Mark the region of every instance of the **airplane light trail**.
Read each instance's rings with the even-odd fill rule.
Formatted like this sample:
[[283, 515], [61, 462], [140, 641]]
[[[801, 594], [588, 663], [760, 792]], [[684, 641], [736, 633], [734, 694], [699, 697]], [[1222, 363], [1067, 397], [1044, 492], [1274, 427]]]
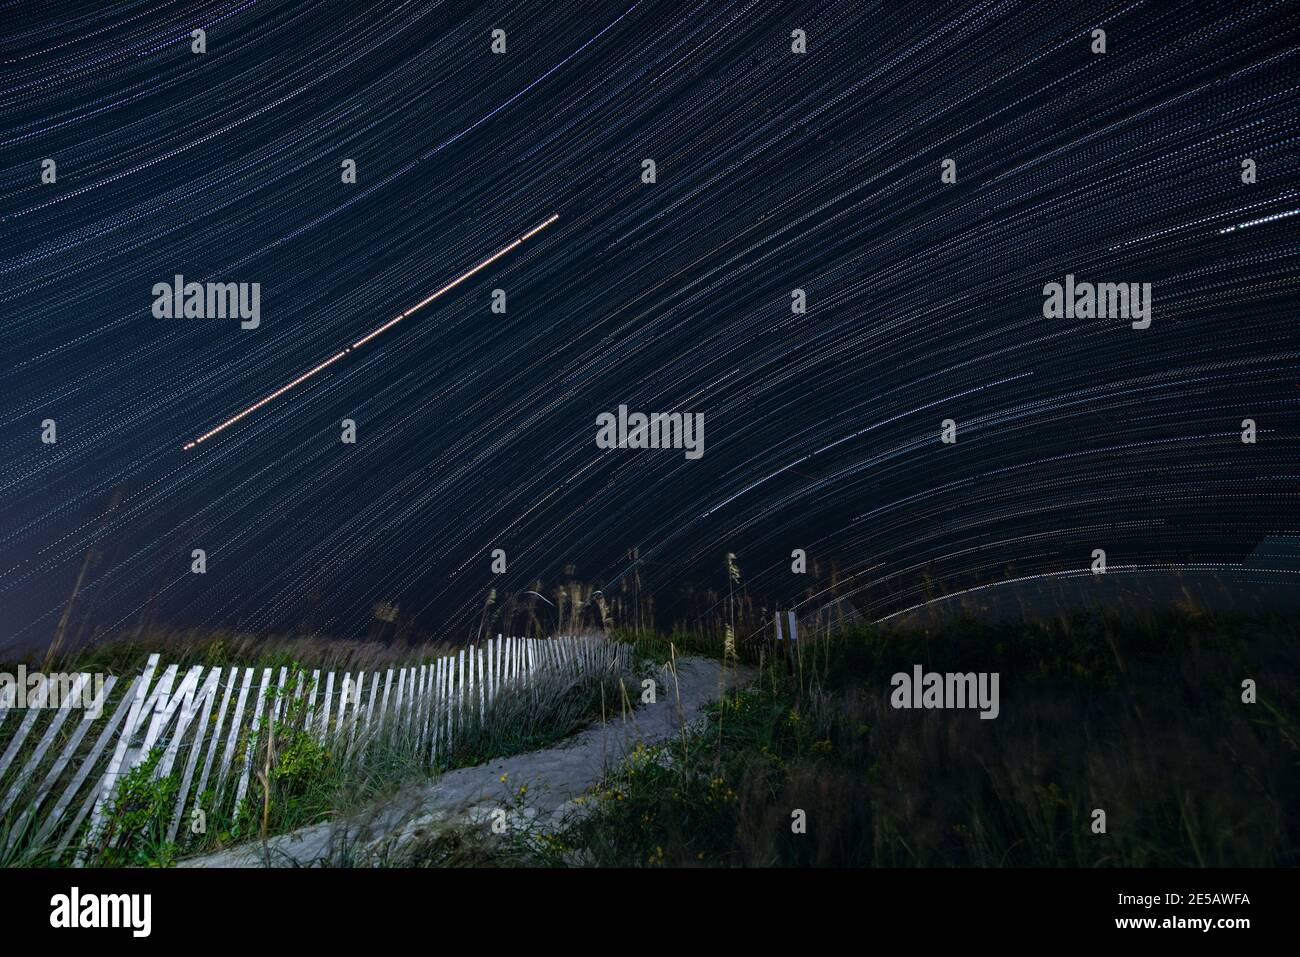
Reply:
[[421, 301], [359, 339], [352, 344], [205, 433], [184, 445], [181, 450], [187, 451], [217, 434], [261, 408], [368, 342], [509, 253], [557, 220], [559, 214], [552, 214], [549, 218], [456, 278], [438, 289]]

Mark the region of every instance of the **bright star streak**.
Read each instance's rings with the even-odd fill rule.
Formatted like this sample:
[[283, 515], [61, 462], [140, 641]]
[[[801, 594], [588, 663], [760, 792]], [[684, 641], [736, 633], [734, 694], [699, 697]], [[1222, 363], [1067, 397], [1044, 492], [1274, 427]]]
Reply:
[[512, 251], [557, 220], [559, 214], [552, 214], [549, 218], [456, 278], [438, 289], [418, 303], [359, 339], [350, 346], [328, 358], [316, 366], [200, 436], [184, 445], [181, 450], [189, 450], [251, 414], [341, 359], [353, 350], [357, 349]]

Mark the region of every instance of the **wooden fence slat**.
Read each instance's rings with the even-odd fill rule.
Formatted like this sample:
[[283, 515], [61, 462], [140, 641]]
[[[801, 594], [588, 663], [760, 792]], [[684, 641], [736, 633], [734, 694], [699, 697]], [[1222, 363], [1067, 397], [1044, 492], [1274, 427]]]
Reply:
[[393, 669], [389, 668], [386, 674], [379, 712], [378, 722], [376, 728], [376, 732], [381, 732], [385, 722], [393, 679]]
[[404, 670], [406, 675], [405, 690], [399, 687], [399, 695], [404, 694], [402, 699], [405, 703], [404, 709], [399, 710], [398, 730], [399, 742], [402, 747], [406, 747], [411, 738], [412, 724], [418, 699], [415, 697], [416, 671], [414, 667], [409, 666]]
[[[173, 818], [169, 827], [167, 840], [172, 843], [175, 839], [199, 755], [205, 738], [213, 704], [220, 686], [221, 669], [217, 667], [212, 670], [199, 695], [202, 707], [195, 733], [195, 738], [189, 752], [178, 794]], [[183, 726], [179, 722], [176, 736], [169, 751], [173, 748], [183, 732]]]
[[403, 724], [403, 714], [402, 709], [405, 698], [405, 690], [407, 675], [407, 669], [398, 669], [397, 676], [398, 680], [392, 715], [392, 730], [389, 734], [390, 739], [395, 743], [400, 743]]
[[[338, 713], [336, 717], [334, 737], [336, 742], [336, 746], [346, 747], [346, 728], [345, 724], [347, 707], [358, 695], [353, 687], [354, 681], [350, 673], [345, 673], [343, 677], [340, 695]], [[354, 708], [360, 705], [354, 703]]]
[[432, 665], [426, 663], [420, 667], [419, 688], [419, 709], [417, 717], [414, 750], [417, 756], [423, 753], [424, 747], [427, 737], [432, 675]]
[[453, 746], [454, 720], [454, 713], [453, 702], [455, 659], [453, 655], [447, 655], [442, 660], [443, 669], [442, 691], [443, 735], [442, 740], [444, 749], [449, 751]]
[[[140, 722], [148, 714], [153, 714], [140, 748], [131, 754], [130, 742], [139, 723], [129, 724], [119, 739], [119, 749], [125, 743], [124, 763], [127, 774], [147, 760], [162, 729], [178, 709], [185, 694], [190, 691], [203, 667], [194, 665], [174, 695], [171, 690], [180, 666], [171, 664], [165, 670], [158, 683], [145, 700], [139, 715]], [[106, 774], [92, 819], [89, 835], [93, 840], [102, 822], [102, 816], [117, 787], [119, 774], [113, 774], [110, 765], [110, 773]], [[79, 854], [75, 866], [81, 866], [83, 855]]]
[[476, 710], [473, 704], [478, 700], [480, 677], [476, 664], [477, 652], [477, 646], [468, 644], [465, 648], [466, 672], [464, 698], [466, 713], [466, 727], [472, 727], [475, 720]]
[[[69, 785], [37, 834], [38, 843], [51, 830], [71, 799], [72, 795], [89, 774], [121, 717], [130, 708], [134, 683], [121, 700], [115, 713], [101, 729], [101, 733]], [[94, 721], [89, 710], [78, 723], [77, 729], [47, 773], [42, 789], [47, 790], [53, 786], [62, 772], [70, 763], [80, 742]], [[94, 706], [102, 709], [106, 705], [112, 690], [117, 682], [117, 676], [109, 675]], [[38, 803], [44, 799], [43, 791], [34, 803]]]
[[436, 754], [440, 733], [442, 717], [442, 684], [443, 662], [444, 658], [438, 657], [431, 663], [431, 673], [432, 691], [431, 706], [432, 710], [431, 719], [431, 740], [430, 744], [431, 762]]
[[222, 799], [225, 783], [233, 763], [233, 756], [242, 727], [242, 720], [254, 672], [253, 667], [245, 668], [243, 679], [232, 718], [229, 734], [218, 771], [214, 812], [224, 803]]
[[20, 724], [18, 729], [5, 752], [0, 758], [0, 779], [3, 779], [5, 771], [16, 755], [23, 742], [31, 731], [43, 709], [37, 708], [28, 708], [27, 712]]
[[444, 668], [443, 664], [444, 658], [438, 657], [431, 666], [432, 672], [432, 705], [431, 726], [432, 730], [430, 746], [430, 761], [433, 762], [437, 754], [438, 744], [441, 739], [442, 719], [442, 676]]
[[454, 693], [456, 660], [454, 654], [443, 656], [442, 663], [443, 667], [442, 694], [443, 735], [442, 740], [445, 749], [450, 749], [453, 740], [454, 730]]
[[418, 753], [422, 748], [422, 730], [421, 719], [423, 707], [423, 690], [424, 666], [412, 666], [410, 670], [409, 689], [410, 703], [408, 707], [405, 730], [407, 746], [412, 748]]
[[[147, 680], [146, 674], [134, 678], [110, 720], [105, 726], [71, 782], [65, 789], [56, 805], [37, 834], [36, 841], [38, 845], [53, 831], [74, 799], [88, 776], [95, 770], [99, 759], [119, 727], [137, 705], [139, 686]], [[60, 856], [65, 850], [98, 796], [96, 787], [92, 786], [80, 811], [66, 832], [56, 851]]]
[[408, 684], [408, 697], [409, 701], [406, 713], [405, 726], [404, 730], [407, 747], [415, 740], [415, 735], [418, 729], [418, 711], [420, 703], [418, 691], [421, 675], [421, 668], [412, 665], [409, 669]]
[[143, 707], [141, 721], [146, 714], [151, 716], [143, 740], [142, 746], [130, 757], [127, 770], [132, 769], [145, 759], [160, 729], [166, 709], [172, 698], [172, 688], [179, 669], [179, 665], [169, 665], [164, 671], [158, 683], [148, 696]]
[[458, 735], [463, 733], [465, 692], [465, 651], [463, 647], [458, 652], [458, 669], [459, 677], [456, 690], [456, 731]]
[[313, 729], [313, 725], [317, 716], [316, 713], [316, 702], [319, 689], [320, 669], [314, 669], [312, 676], [312, 680], [309, 697], [307, 703], [304, 716], [304, 730], [310, 734]]
[[323, 696], [321, 712], [317, 719], [313, 723], [316, 733], [317, 739], [323, 747], [328, 747], [329, 741], [329, 720], [333, 695], [334, 672], [327, 673]]
[[[370, 693], [364, 717], [361, 722], [359, 731], [354, 712], [354, 721], [350, 732], [349, 745], [350, 750], [356, 745], [359, 735], [363, 743], [367, 730], [372, 726], [379, 683], [378, 674], [374, 672], [370, 679]], [[362, 749], [358, 747], [353, 756], [359, 758]]]
[[441, 699], [442, 665], [443, 658], [439, 657], [434, 661], [433, 668], [432, 726], [429, 757], [431, 766], [436, 766], [441, 722], [441, 716], [440, 703]]
[[444, 741], [449, 752], [454, 748], [455, 735], [457, 728], [455, 710], [455, 693], [456, 659], [454, 655], [449, 655], [444, 660], [444, 695], [443, 706], [446, 717], [446, 735]]
[[12, 785], [0, 803], [0, 818], [5, 813], [24, 787], [48, 751], [55, 736], [73, 709], [73, 704], [78, 702], [85, 684], [92, 676], [85, 673], [79, 673], [69, 692], [64, 698], [51, 720], [43, 735], [28, 755], [28, 759], [15, 776]]
[[289, 680], [288, 669], [286, 666], [282, 666], [280, 670], [279, 677], [273, 702], [273, 714], [271, 723], [272, 729], [279, 721], [282, 713], [286, 710], [283, 705], [284, 699], [284, 694]]
[[259, 742], [257, 738], [263, 727], [264, 710], [272, 673], [271, 668], [264, 668], [260, 682], [252, 715], [249, 735], [244, 750], [245, 756], [235, 795], [233, 813], [238, 815], [240, 804], [247, 792], [255, 750]]
[[472, 704], [473, 698], [474, 670], [474, 660], [472, 647], [463, 647], [462, 651], [465, 668], [462, 678], [461, 699], [461, 706], [466, 730], [471, 726], [473, 714]]
[[[335, 746], [345, 758], [352, 754], [358, 726], [363, 726], [367, 723], [365, 714], [366, 704], [364, 696], [367, 683], [367, 671], [359, 670], [352, 681], [349, 697], [351, 709], [345, 726], [340, 726]], [[369, 676], [369, 683], [372, 690], [377, 687], [378, 675], [371, 672]]]
[[[218, 710], [217, 718], [198, 783], [195, 790], [196, 801], [201, 800], [211, 773], [220, 745], [222, 732], [231, 697], [238, 678], [239, 668], [232, 666], [229, 670], [229, 674], [221, 704]], [[215, 796], [215, 804], [221, 803], [219, 789]], [[216, 810], [215, 806], [208, 811], [213, 814]]]
[[[97, 833], [103, 815], [104, 803], [115, 785], [136, 727], [149, 706], [149, 702], [156, 700], [157, 689], [153, 692], [154, 697], [149, 696], [149, 683], [161, 657], [156, 653], [149, 656], [140, 682], [135, 687], [135, 698], [115, 747], [107, 769], [95, 793], [90, 829], [92, 837]], [[166, 673], [174, 677], [176, 665], [166, 668]], [[163, 686], [161, 680], [158, 689]]]
[[[202, 702], [195, 699], [195, 690], [203, 670], [202, 666], [194, 666], [170, 700], [166, 709], [166, 716], [159, 728], [159, 735], [165, 730], [172, 715], [177, 714], [177, 725], [153, 775], [158, 780], [170, 774], [182, 738]], [[203, 688], [208, 689], [208, 683]]]
[[[363, 696], [365, 687], [366, 671], [360, 670], [352, 681], [349, 697], [349, 702], [351, 706], [351, 713], [346, 726], [340, 725], [337, 745], [340, 749], [340, 754], [347, 754], [350, 750], [356, 727], [361, 713], [365, 707]], [[372, 688], [375, 684], [375, 680], [372, 675]]]
[[484, 650], [480, 647], [476, 647], [472, 652], [473, 658], [476, 662], [477, 672], [477, 680], [475, 684], [475, 689], [479, 705], [479, 721], [481, 726], [485, 718], [484, 673]]
[[[5, 847], [9, 847], [25, 829], [26, 821], [34, 816], [50, 793], [61, 775], [70, 763], [86, 733], [95, 721], [90, 715], [98, 710], [101, 714], [117, 681], [117, 676], [108, 675], [91, 709], [87, 709], [61, 753], [52, 764], [33, 798], [29, 801], [16, 825], [11, 829]], [[47, 833], [47, 828], [52, 828], [57, 821], [52, 812], [38, 831], [38, 836]]]

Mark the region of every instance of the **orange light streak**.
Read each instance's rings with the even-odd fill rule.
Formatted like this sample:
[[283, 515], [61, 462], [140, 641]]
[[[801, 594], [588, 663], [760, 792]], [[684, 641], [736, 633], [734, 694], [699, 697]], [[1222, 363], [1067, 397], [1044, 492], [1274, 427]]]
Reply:
[[184, 445], [181, 450], [191, 449], [246, 417], [344, 357], [353, 350], [361, 347], [401, 321], [517, 248], [524, 242], [558, 220], [558, 214], [552, 214], [549, 218], [458, 277], [443, 286], [418, 303], [359, 339], [349, 346], [200, 436]]

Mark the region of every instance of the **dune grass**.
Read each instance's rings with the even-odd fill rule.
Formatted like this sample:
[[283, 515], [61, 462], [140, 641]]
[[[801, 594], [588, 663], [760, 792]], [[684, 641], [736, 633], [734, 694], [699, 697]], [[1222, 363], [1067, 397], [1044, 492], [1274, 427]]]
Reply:
[[[156, 628], [84, 645], [56, 656], [44, 670], [62, 672], [84, 671], [111, 674], [132, 674], [138, 672], [151, 654], [159, 654], [165, 663], [188, 667], [194, 665], [226, 667], [233, 666], [264, 668], [300, 667], [325, 670], [374, 670], [427, 663], [460, 647], [440, 641], [414, 645], [290, 635], [263, 635], [219, 629], [180, 629]], [[24, 658], [2, 663], [10, 672], [21, 661], [30, 669], [42, 665], [41, 652], [33, 650]]]
[[[714, 705], [708, 726], [632, 755], [586, 798], [588, 811], [555, 833], [513, 831], [500, 840], [469, 832], [438, 836], [407, 862], [537, 865], [1115, 867], [1292, 866], [1300, 857], [1300, 620], [1242, 620], [1181, 613], [1119, 617], [1080, 613], [1042, 624], [957, 622], [932, 632], [858, 629], [802, 643], [800, 660], [773, 660], [770, 646], [751, 646], [742, 653], [762, 660], [759, 680]], [[975, 710], [896, 710], [889, 705], [890, 676], [918, 664], [935, 671], [998, 671], [1002, 712], [996, 720], [980, 720]], [[1243, 679], [1256, 681], [1258, 702], [1242, 703]], [[1106, 811], [1106, 833], [1093, 833], [1094, 809]], [[794, 832], [799, 810], [807, 832]]]

